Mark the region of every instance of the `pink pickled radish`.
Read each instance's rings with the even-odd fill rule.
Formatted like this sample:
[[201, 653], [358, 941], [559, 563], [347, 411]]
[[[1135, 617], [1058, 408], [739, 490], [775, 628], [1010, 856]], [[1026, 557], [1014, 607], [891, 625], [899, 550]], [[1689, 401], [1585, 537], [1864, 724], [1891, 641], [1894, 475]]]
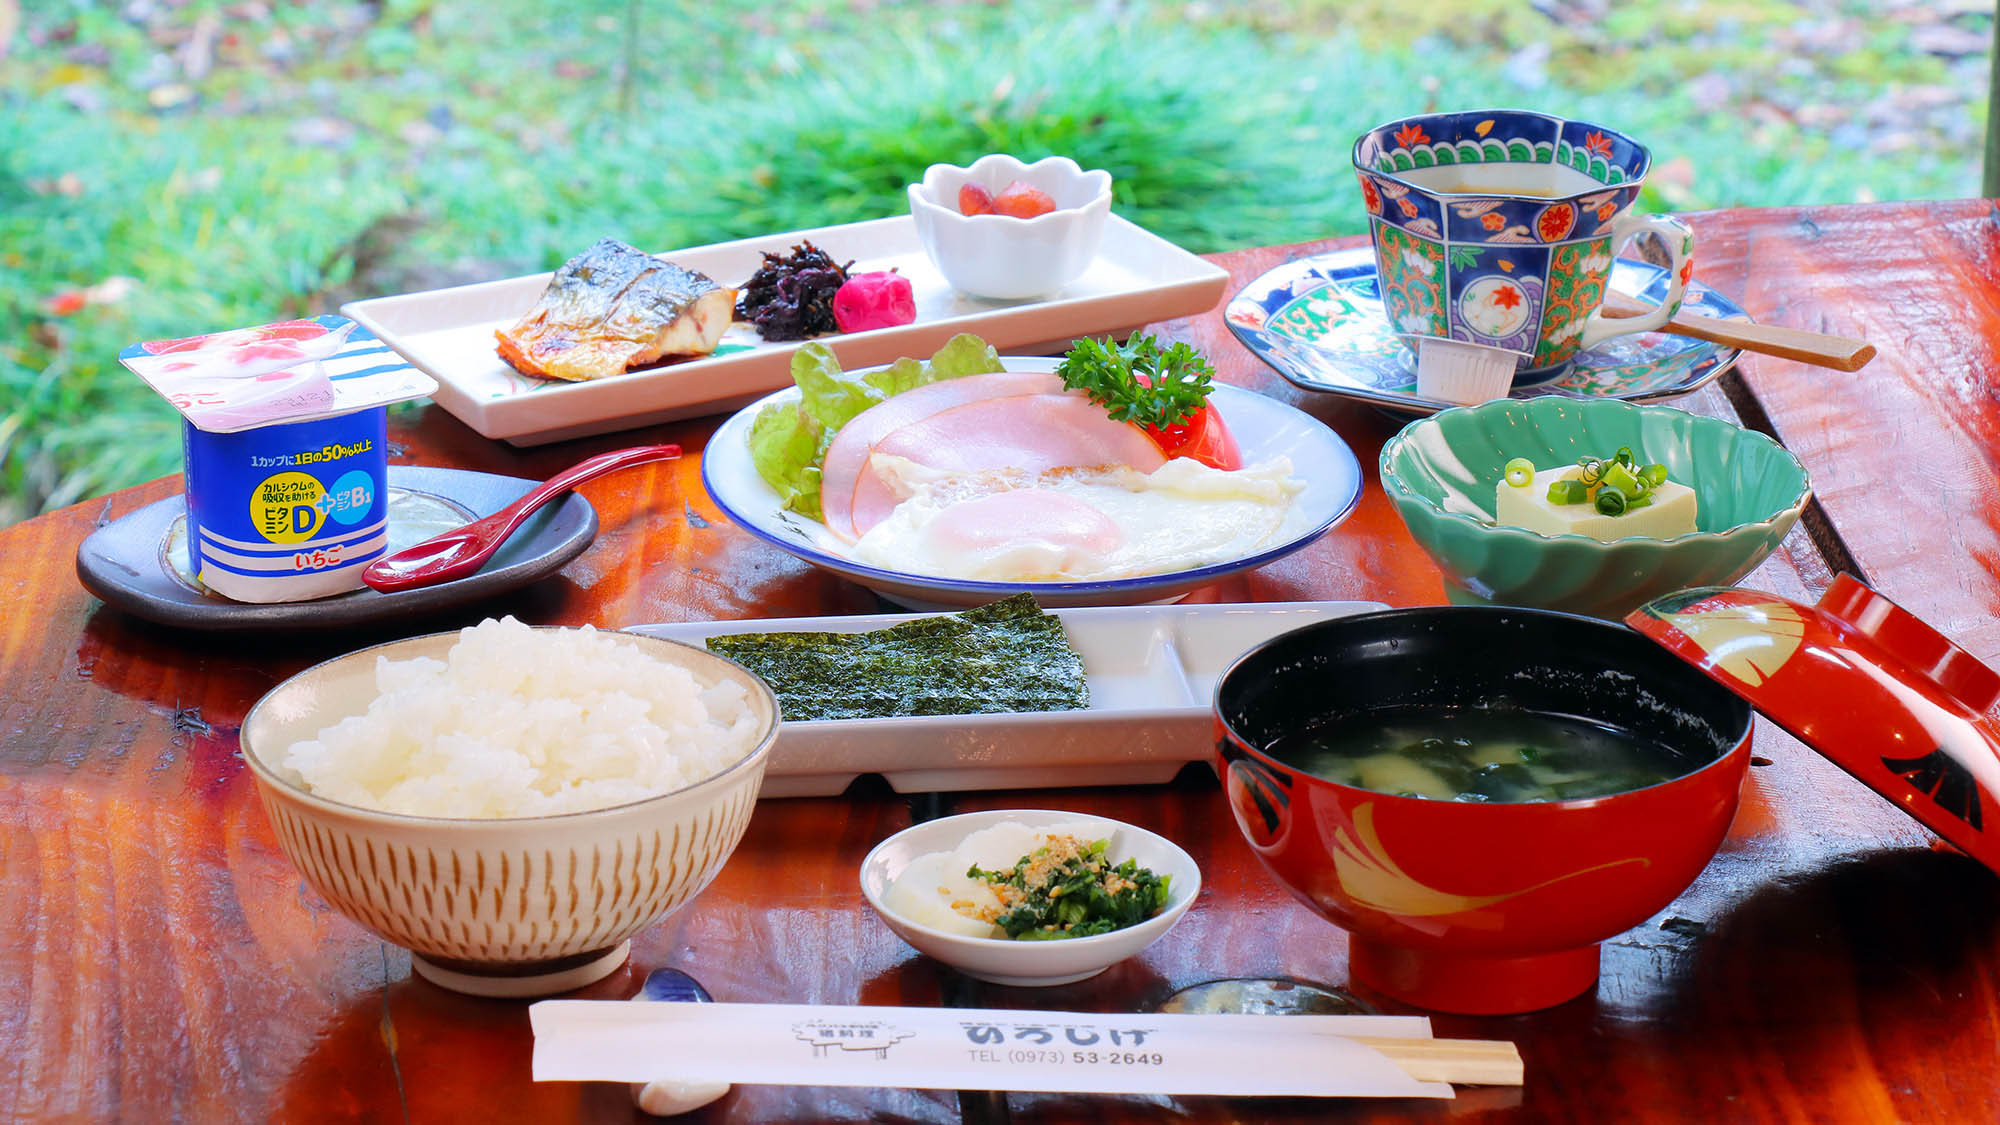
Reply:
[[838, 331], [848, 333], [908, 324], [915, 320], [915, 308], [912, 287], [907, 279], [893, 272], [871, 272], [852, 275], [839, 289], [833, 298], [833, 311]]

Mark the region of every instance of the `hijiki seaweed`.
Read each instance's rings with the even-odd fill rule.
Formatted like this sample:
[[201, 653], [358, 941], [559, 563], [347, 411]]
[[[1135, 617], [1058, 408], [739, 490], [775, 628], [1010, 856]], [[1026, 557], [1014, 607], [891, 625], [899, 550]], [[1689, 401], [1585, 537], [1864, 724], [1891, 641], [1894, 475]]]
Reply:
[[762, 264], [743, 285], [735, 316], [753, 325], [764, 339], [774, 341], [795, 340], [838, 330], [832, 299], [848, 278], [853, 261], [840, 265], [808, 240], [794, 245], [787, 256], [764, 251]]

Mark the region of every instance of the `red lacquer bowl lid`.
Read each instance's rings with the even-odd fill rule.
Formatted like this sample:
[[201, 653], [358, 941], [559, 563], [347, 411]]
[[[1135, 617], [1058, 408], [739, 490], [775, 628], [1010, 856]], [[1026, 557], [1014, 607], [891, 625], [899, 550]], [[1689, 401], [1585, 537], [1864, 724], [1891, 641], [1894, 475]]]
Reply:
[[1770, 594], [1736, 587], [1690, 589], [1653, 601], [1627, 615], [1626, 622], [1751, 703], [1753, 707], [1981, 863], [2000, 872], [2000, 675], [1914, 616], [1853, 577], [1841, 574], [1815, 605], [1807, 606]]

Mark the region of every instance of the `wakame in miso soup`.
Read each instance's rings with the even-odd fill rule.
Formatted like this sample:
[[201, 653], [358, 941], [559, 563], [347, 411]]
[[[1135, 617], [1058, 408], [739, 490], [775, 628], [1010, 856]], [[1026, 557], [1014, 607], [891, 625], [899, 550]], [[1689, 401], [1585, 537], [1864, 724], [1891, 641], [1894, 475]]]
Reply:
[[1524, 710], [1411, 708], [1377, 710], [1315, 726], [1277, 740], [1266, 751], [1274, 758], [1329, 781], [1394, 795], [1471, 802], [1542, 802], [1588, 798], [1639, 789], [1683, 774], [1702, 764], [1658, 741], [1632, 731], [1577, 718]]

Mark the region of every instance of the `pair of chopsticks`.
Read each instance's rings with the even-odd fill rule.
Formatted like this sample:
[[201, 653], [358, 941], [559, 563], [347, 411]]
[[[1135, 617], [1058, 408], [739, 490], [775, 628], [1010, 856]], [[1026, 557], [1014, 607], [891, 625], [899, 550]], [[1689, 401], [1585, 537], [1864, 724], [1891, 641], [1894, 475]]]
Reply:
[[1522, 1085], [1524, 1080], [1523, 1060], [1513, 1042], [1483, 1040], [1364, 1037], [1356, 1036], [1353, 1041], [1379, 1051], [1416, 1080], [1474, 1085]]

